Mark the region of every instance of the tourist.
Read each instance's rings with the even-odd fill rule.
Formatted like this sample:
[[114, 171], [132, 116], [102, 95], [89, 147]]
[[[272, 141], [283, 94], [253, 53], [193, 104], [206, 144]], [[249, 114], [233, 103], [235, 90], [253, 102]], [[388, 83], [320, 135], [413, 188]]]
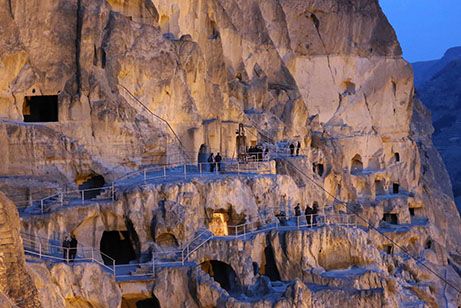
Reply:
[[295, 148], [294, 144], [292, 142], [289, 147], [290, 148], [290, 152], [291, 156], [294, 156]]
[[299, 156], [300, 149], [301, 147], [301, 143], [298, 141], [296, 149], [296, 156]]
[[215, 155], [215, 160], [218, 173], [219, 172], [221, 171], [221, 165], [222, 157], [219, 152], [218, 152], [216, 156]]
[[318, 221], [317, 220], [319, 208], [318, 210], [318, 204], [316, 203], [314, 203], [312, 211], [312, 219], [314, 224], [317, 225]]
[[275, 216], [279, 219], [280, 225], [285, 226], [287, 222], [286, 217], [285, 211], [281, 210], [283, 211], [279, 211], [281, 212]]
[[210, 172], [214, 172], [214, 155], [212, 152], [208, 158], [208, 162], [210, 166]]
[[73, 262], [76, 256], [77, 252], [77, 248], [78, 242], [74, 234], [71, 234], [70, 247], [70, 260]]
[[312, 226], [312, 216], [313, 212], [311, 207], [308, 205], [307, 204], [305, 211], [305, 215], [307, 223], [307, 226], [310, 227]]
[[300, 203], [298, 203], [294, 209], [295, 211], [295, 216], [301, 216], [301, 214]]
[[65, 259], [67, 263], [69, 260], [70, 254], [69, 256], [70, 242], [71, 244], [69, 237], [66, 235], [62, 244], [63, 252], [63, 259]]

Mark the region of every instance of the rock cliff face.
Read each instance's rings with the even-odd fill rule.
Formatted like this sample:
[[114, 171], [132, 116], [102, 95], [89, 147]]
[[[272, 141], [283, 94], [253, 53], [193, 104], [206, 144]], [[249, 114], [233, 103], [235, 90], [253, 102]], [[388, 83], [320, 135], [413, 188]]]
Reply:
[[[99, 175], [108, 183], [133, 169], [150, 165], [196, 159], [201, 144], [229, 159], [236, 156], [235, 131], [242, 122], [247, 132], [247, 146], [263, 143], [272, 149], [279, 144], [301, 141], [302, 155], [296, 158], [277, 158], [277, 175], [238, 175], [189, 176], [182, 180], [129, 182], [116, 189], [116, 199], [55, 208], [46, 215], [23, 214], [22, 227], [25, 232], [61, 244], [64, 234], [73, 233], [82, 248], [102, 249], [107, 238], [114, 235], [121, 241], [131, 242], [122, 257], [141, 262], [153, 261], [156, 252], [170, 252], [183, 247], [209, 226], [214, 213], [222, 214], [229, 226], [251, 223], [260, 226], [269, 225], [282, 210], [291, 215], [295, 205], [318, 205], [321, 214], [336, 215], [354, 214], [360, 226], [328, 224], [313, 228], [275, 229], [238, 239], [214, 237], [191, 255], [191, 263], [157, 268], [154, 281], [143, 284], [143, 288], [115, 282], [89, 265], [30, 265], [41, 302], [47, 307], [74, 306], [130, 307], [134, 301], [157, 299], [162, 306], [291, 307], [329, 307], [341, 303], [349, 306], [460, 305], [459, 293], [439, 278], [460, 286], [461, 234], [460, 218], [448, 189], [449, 179], [430, 138], [431, 127], [427, 112], [414, 97], [412, 69], [402, 58], [398, 41], [376, 0], [343, 1], [339, 0], [152, 0], [144, 1], [86, 0], [30, 1], [0, 1], [0, 114], [1, 188], [18, 201], [48, 196], [56, 189], [74, 188]], [[414, 259], [423, 260], [434, 273], [420, 266]], [[97, 298], [99, 290], [106, 290], [111, 296]]]
[[23, 307], [41, 307], [37, 291], [26, 268], [24, 254], [21, 243], [19, 218], [15, 207], [13, 203], [5, 197], [3, 193], [0, 193], [0, 285], [0, 292], [1, 296], [0, 303], [6, 307], [16, 305]]

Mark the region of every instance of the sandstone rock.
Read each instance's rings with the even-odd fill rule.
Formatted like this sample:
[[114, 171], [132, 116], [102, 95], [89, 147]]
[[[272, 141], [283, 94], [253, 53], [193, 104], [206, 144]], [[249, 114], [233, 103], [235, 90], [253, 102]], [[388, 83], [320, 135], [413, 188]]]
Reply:
[[84, 263], [71, 266], [64, 264], [59, 264], [48, 267], [44, 264], [33, 264], [29, 265], [29, 269], [32, 275], [34, 282], [37, 287], [39, 292], [40, 302], [47, 307], [120, 307], [122, 295], [118, 286], [111, 275], [103, 271], [98, 264]]
[[41, 303], [38, 296], [36, 288], [32, 281], [26, 268], [24, 253], [22, 245], [22, 241], [20, 235], [20, 225], [17, 211], [13, 203], [0, 192], [0, 293], [3, 295], [2, 300], [8, 305], [18, 305], [22, 307], [41, 307]]

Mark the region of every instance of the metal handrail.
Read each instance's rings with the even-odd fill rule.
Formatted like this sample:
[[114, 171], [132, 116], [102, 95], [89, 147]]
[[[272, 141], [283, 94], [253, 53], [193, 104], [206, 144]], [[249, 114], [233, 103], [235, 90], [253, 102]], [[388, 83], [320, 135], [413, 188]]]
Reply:
[[[261, 164], [263, 164], [267, 161], [259, 161], [247, 163], [242, 163], [238, 161], [227, 160], [219, 163], [207, 163], [171, 164], [166, 164], [162, 166], [157, 166], [149, 167], [129, 173], [112, 182], [112, 184], [100, 187], [81, 190], [62, 191], [38, 200], [34, 200], [29, 203], [40, 205], [41, 214], [44, 214], [47, 201], [56, 198], [61, 207], [64, 206], [64, 201], [73, 195], [73, 200], [81, 200], [82, 204], [94, 198], [85, 199], [85, 195], [90, 192], [99, 191], [101, 192], [110, 190], [110, 198], [115, 201], [115, 188], [125, 185], [122, 183], [131, 178], [143, 177], [138, 182], [146, 182], [150, 180], [162, 178], [168, 178], [174, 176], [187, 178], [188, 175], [200, 175], [213, 173], [228, 172], [233, 172], [240, 176], [240, 174], [252, 173], [263, 174], [270, 172], [270, 168], [261, 168]], [[159, 176], [152, 176], [148, 173], [155, 173], [158, 172]], [[211, 166], [214, 166], [214, 171], [207, 171]], [[251, 166], [242, 170], [241, 165]], [[231, 170], [232, 167], [236, 167], [236, 170]], [[189, 171], [196, 169], [198, 171]], [[174, 172], [175, 170], [180, 172]], [[227, 169], [231, 171], [226, 171]]]
[[[68, 262], [74, 261], [83, 262], [85, 261], [94, 262], [110, 271], [115, 275], [115, 259], [100, 251], [91, 247], [82, 246], [75, 248], [69, 248], [49, 243], [47, 242], [50, 240], [24, 233], [21, 233], [24, 249], [27, 254], [38, 256], [41, 260], [43, 258]], [[106, 258], [112, 264], [112, 268], [103, 262], [96, 256], [101, 256], [101, 259]], [[70, 257], [70, 252], [75, 250], [75, 259]], [[42, 240], [46, 240], [46, 243], [42, 243]], [[89, 254], [92, 256], [85, 256]], [[32, 239], [33, 236], [36, 239]]]
[[[174, 264], [180, 264], [184, 265], [194, 252], [195, 252], [211, 240], [215, 238], [222, 238], [215, 235], [208, 230], [204, 230], [187, 243], [185, 247], [176, 249], [152, 253], [152, 262], [140, 263], [120, 264], [116, 265], [115, 260], [100, 251], [93, 248], [81, 247], [76, 251], [84, 251], [88, 249], [92, 251], [92, 257], [76, 256], [75, 261], [83, 262], [84, 261], [95, 262], [103, 268], [109, 270], [115, 278], [150, 276], [154, 276], [156, 266], [166, 266]], [[236, 239], [261, 232], [266, 232], [272, 230], [278, 230], [297, 227], [296, 229], [331, 225], [350, 226], [356, 227], [357, 223], [356, 219], [349, 220], [355, 214], [311, 214], [307, 215], [286, 215], [273, 218], [270, 223], [264, 223], [259, 220], [238, 225], [228, 226], [229, 229], [243, 227], [243, 233], [236, 232], [236, 234], [225, 236]], [[29, 249], [25, 243], [24, 246], [24, 251], [28, 254], [37, 256], [43, 258], [55, 260], [63, 262], [70, 262], [69, 258], [65, 258], [48, 253], [44, 251], [40, 242], [38, 241], [39, 251], [32, 250], [37, 246], [37, 242], [26, 237], [31, 235], [25, 234], [25, 238], [22, 242], [33, 243], [33, 248]], [[128, 274], [119, 274], [121, 268], [136, 267], [148, 267], [153, 270], [148, 272], [144, 272], [137, 274], [133, 271]], [[112, 268], [94, 257], [94, 251], [112, 261]], [[159, 254], [173, 254], [176, 258], [172, 261], [164, 261], [158, 258]], [[47, 243], [46, 247], [53, 247], [64, 253], [67, 249], [67, 256], [71, 248], [64, 248], [60, 246]], [[286, 224], [296, 218], [296, 225], [283, 224], [281, 218], [286, 219]], [[333, 222], [326, 218], [339, 218], [339, 222]], [[254, 230], [248, 229], [251, 224], [259, 226]], [[198, 243], [194, 243], [205, 235], [208, 235]], [[304, 225], [301, 221], [303, 218], [307, 220]], [[308, 223], [307, 217], [310, 217], [311, 223]], [[35, 238], [42, 239], [40, 237]]]

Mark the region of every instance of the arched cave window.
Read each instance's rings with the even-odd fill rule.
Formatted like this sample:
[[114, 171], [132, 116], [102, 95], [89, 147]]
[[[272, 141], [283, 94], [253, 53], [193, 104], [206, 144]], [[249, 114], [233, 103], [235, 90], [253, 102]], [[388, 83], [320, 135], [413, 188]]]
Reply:
[[89, 190], [84, 192], [85, 201], [86, 200], [87, 200], [95, 198], [102, 192], [102, 189], [97, 189], [105, 186], [105, 180], [103, 176], [96, 174], [90, 174], [92, 175], [83, 176], [79, 176], [76, 180], [79, 190]]
[[410, 217], [411, 215], [412, 217], [415, 216], [415, 208], [409, 208]]
[[101, 239], [100, 246], [100, 250], [102, 254], [102, 259], [106, 265], [112, 265], [112, 262], [107, 256], [115, 260], [115, 264], [127, 264], [131, 261], [136, 260], [136, 256], [134, 248], [134, 244], [132, 242], [128, 231], [104, 231]]
[[358, 154], [357, 154], [352, 158], [351, 165], [351, 173], [357, 173], [363, 170], [363, 165], [361, 156]]
[[272, 281], [280, 281], [281, 279], [280, 274], [277, 267], [275, 258], [272, 247], [271, 246], [267, 246], [264, 250], [265, 259], [265, 263], [261, 273], [266, 276]]
[[240, 288], [240, 284], [237, 276], [233, 268], [229, 264], [219, 261], [213, 260], [209, 260], [211, 261], [206, 261], [200, 264], [202, 270], [206, 272], [217, 282], [221, 285], [221, 287], [230, 293], [236, 293]]
[[390, 224], [394, 224], [394, 225], [398, 224], [398, 218], [397, 214], [391, 213], [384, 213], [383, 216], [383, 221], [388, 223]]
[[29, 96], [25, 97], [23, 108], [23, 112], [24, 122], [58, 122], [58, 95], [53, 95], [51, 96]]
[[323, 176], [324, 172], [324, 165], [320, 163], [319, 164], [315, 163], [313, 163], [313, 172], [319, 175], [319, 176]]
[[385, 188], [384, 185], [384, 180], [375, 180], [375, 194], [378, 195], [382, 195], [386, 194]]
[[391, 245], [385, 245], [384, 247], [384, 251], [388, 254], [390, 254], [388, 255], [392, 254], [393, 250], [393, 246]]
[[393, 194], [398, 194], [400, 190], [400, 184], [396, 183], [393, 183]]
[[394, 153], [394, 158], [395, 162], [400, 162], [400, 154], [398, 153]]
[[431, 249], [433, 245], [433, 243], [431, 239], [429, 237], [426, 241], [425, 245], [425, 249]]
[[217, 25], [215, 21], [210, 21], [210, 32], [209, 39], [214, 40], [220, 38], [220, 34], [218, 30]]

